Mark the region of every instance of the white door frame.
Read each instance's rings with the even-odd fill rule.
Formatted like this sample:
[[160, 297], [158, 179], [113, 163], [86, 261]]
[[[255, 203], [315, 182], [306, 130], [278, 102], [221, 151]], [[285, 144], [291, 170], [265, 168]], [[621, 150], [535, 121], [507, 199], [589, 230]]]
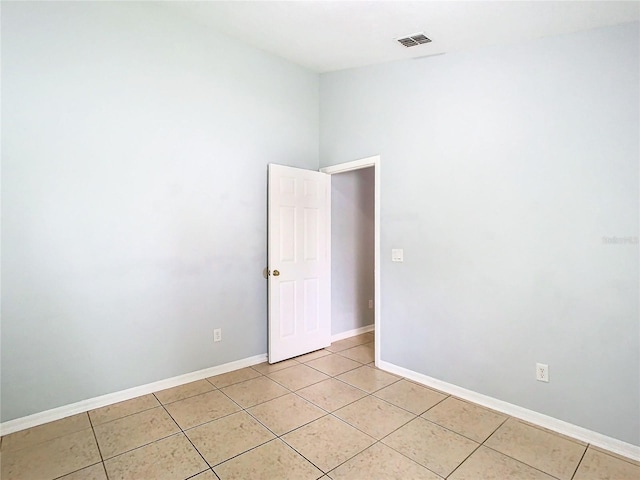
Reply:
[[380, 274], [380, 208], [380, 156], [376, 155], [358, 160], [321, 168], [320, 172], [332, 175], [371, 167], [374, 167], [374, 321], [375, 343], [375, 365], [378, 366], [380, 361], [381, 353], [381, 302], [380, 287], [381, 289]]

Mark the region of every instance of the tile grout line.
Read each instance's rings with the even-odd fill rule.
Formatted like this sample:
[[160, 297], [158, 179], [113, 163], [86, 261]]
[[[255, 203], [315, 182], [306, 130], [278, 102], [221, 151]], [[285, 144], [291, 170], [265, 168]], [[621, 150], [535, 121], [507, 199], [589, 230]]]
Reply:
[[482, 446], [508, 458], [518, 463], [522, 464], [526, 466], [542, 473], [554, 479], [561, 480], [556, 476], [539, 468], [529, 464], [510, 455], [509, 455], [483, 443]]
[[93, 422], [90, 417], [89, 412], [86, 412], [96, 444], [103, 468], [105, 471], [105, 475], [108, 479], [108, 476], [106, 472], [106, 467], [104, 463], [104, 457], [103, 457], [99, 442], [98, 441], [94, 426], [93, 427]]
[[[339, 378], [337, 378], [338, 376], [355, 370], [368, 365], [363, 363], [358, 360], [353, 359], [342, 355], [338, 352], [332, 352], [329, 354], [338, 355], [344, 358], [354, 361], [361, 364], [360, 366], [338, 373], [334, 375], [330, 375], [317, 369], [316, 370], [320, 371], [325, 374], [329, 375], [329, 378], [324, 380], [333, 379], [339, 381], [366, 394], [362, 397], [346, 404], [331, 412], [326, 410], [322, 407], [306, 399], [296, 392], [292, 392], [296, 394], [301, 398], [306, 401], [316, 406], [328, 414], [320, 418], [330, 415], [339, 421], [354, 429], [363, 434], [373, 439], [374, 441], [373, 443], [362, 450], [357, 452], [352, 456], [346, 459], [342, 462], [325, 472], [316, 465], [314, 464], [318, 469], [328, 476], [328, 473], [338, 468], [342, 465], [346, 463], [356, 456], [369, 449], [376, 444], [381, 443], [381, 439], [378, 439], [363, 431], [357, 427], [351, 424], [345, 420], [335, 415], [335, 411], [336, 412], [368, 397], [372, 397], [380, 400], [391, 405], [393, 405], [388, 402], [375, 396], [374, 393], [375, 393], [396, 383], [403, 379], [399, 378], [393, 382], [373, 392], [368, 392]], [[400, 426], [393, 431], [395, 431], [400, 428], [412, 421], [418, 416], [412, 412], [408, 412], [415, 416], [412, 419], [404, 423]], [[300, 452], [297, 451], [294, 447], [290, 445], [283, 439], [284, 442], [292, 448], [299, 454], [308, 461], [313, 464], [313, 463]], [[299, 426], [282, 436], [297, 430], [311, 423], [316, 420], [314, 420], [304, 425]], [[298, 390], [300, 390], [316, 384], [321, 382], [317, 382], [304, 387]], [[355, 347], [364, 345], [366, 344], [361, 344], [349, 348], [355, 348]], [[326, 355], [319, 358], [323, 358], [327, 356]], [[314, 368], [313, 365], [309, 367]], [[346, 350], [340, 350], [345, 352]]]
[[[328, 472], [338, 467], [339, 465], [332, 468], [326, 472], [321, 468], [300, 452], [293, 447], [293, 446], [286, 442], [283, 437], [288, 434], [293, 432], [320, 419], [330, 415], [349, 426], [374, 439], [374, 444], [378, 441], [376, 439], [354, 427], [347, 422], [334, 415], [333, 416], [333, 412], [329, 412], [320, 406], [313, 403], [298, 394], [296, 390], [292, 390], [283, 385], [279, 384], [276, 380], [271, 379], [267, 374], [263, 374], [264, 376], [277, 383], [290, 392], [275, 398], [257, 404], [246, 408], [242, 407], [245, 412], [253, 418], [276, 437], [264, 443], [246, 451], [241, 453], [222, 462], [220, 464], [224, 463], [245, 453], [266, 444], [276, 439], [281, 441], [285, 445], [290, 448], [299, 455], [312, 465], [319, 470], [323, 474], [319, 478], [323, 476], [328, 474]], [[293, 394], [305, 401], [317, 407], [326, 414], [318, 418], [297, 427], [280, 435], [277, 434], [261, 421], [250, 412], [248, 410], [249, 408], [253, 408], [256, 406], [261, 405], [275, 399], [280, 398], [285, 395], [288, 395], [289, 393]], [[321, 382], [336, 377], [316, 369], [314, 369], [328, 376], [326, 379], [319, 381], [298, 389], [299, 390], [303, 389]], [[351, 457], [350, 457], [340, 464], [341, 465], [370, 447], [371, 445], [366, 448], [356, 453]], [[364, 393], [368, 394], [359, 399], [355, 401], [361, 400], [361, 399], [371, 395], [367, 392]], [[278, 371], [282, 371], [292, 367], [288, 367], [271, 373], [277, 373]], [[352, 369], [353, 370], [362, 366], [367, 366], [365, 365], [361, 365]], [[301, 365], [305, 365], [303, 362], [297, 362]], [[337, 375], [340, 375], [347, 372], [342, 372]], [[354, 403], [353, 401], [349, 404]]]
[[573, 473], [571, 477], [571, 480], [573, 480], [582, 462], [583, 461], [590, 446], [588, 443], [580, 459], [577, 464]]
[[[522, 423], [520, 419], [507, 415], [507, 418], [483, 441], [481, 445], [508, 458], [545, 474], [555, 479], [561, 480], [557, 476], [543, 470], [520, 459], [516, 458], [511, 455], [496, 449], [486, 444], [486, 443], [507, 421], [512, 420]], [[563, 436], [547, 430], [538, 428], [539, 430], [551, 435], [556, 436], [561, 439], [567, 439]], [[587, 445], [581, 457], [571, 478], [572, 479], [576, 472], [589, 446]], [[525, 422], [524, 421], [523, 425], [535, 428], [535, 426]], [[573, 441], [579, 446], [583, 447], [585, 446]]]
[[[379, 440], [367, 433], [359, 429], [355, 426], [351, 424], [339, 417], [335, 415], [335, 412], [345, 407], [370, 396], [373, 396], [373, 394], [360, 389], [337, 378], [337, 375], [343, 375], [341, 374], [349, 372], [361, 367], [356, 367], [354, 369], [339, 373], [336, 375], [330, 376], [329, 375], [329, 379], [334, 379], [339, 381], [359, 390], [364, 392], [366, 395], [337, 409], [332, 412], [327, 411], [324, 408], [309, 401], [295, 392], [291, 392], [297, 395], [304, 400], [316, 406], [327, 413], [327, 414], [317, 419], [300, 426], [282, 435], [283, 436], [293, 432], [315, 421], [330, 415], [337, 420], [367, 436], [373, 439], [375, 441], [373, 443], [362, 450], [357, 452], [352, 456], [346, 459], [342, 462], [325, 472], [324, 470], [320, 468], [300, 452], [291, 445], [286, 442], [286, 440], [280, 439], [287, 445], [308, 461], [324, 474], [328, 476], [328, 473], [332, 471], [373, 446], [374, 445], [380, 442]], [[380, 390], [387, 387], [385, 386], [376, 391]], [[300, 390], [308, 387], [302, 387]], [[392, 384], [388, 385], [389, 386], [397, 382], [393, 382]], [[407, 421], [403, 426], [406, 425]], [[367, 366], [363, 364], [362, 366]], [[316, 384], [312, 384], [311, 386]]]
[[[58, 479], [96, 465], [100, 463], [107, 479], [109, 477], [106, 470], [105, 458], [102, 453], [97, 437], [96, 428], [109, 423], [157, 408], [161, 406], [177, 427], [179, 431], [125, 451], [113, 456], [109, 460], [181, 433], [209, 468], [187, 478], [192, 478], [210, 470], [219, 479], [217, 474], [209, 463], [188, 436], [186, 432], [238, 413], [245, 413], [274, 436], [270, 439], [216, 464], [218, 466], [263, 446], [277, 439], [323, 473], [319, 477], [329, 476], [329, 472], [333, 471], [374, 446], [378, 444], [385, 446], [423, 468], [429, 471], [433, 471], [428, 467], [383, 442], [382, 441], [418, 418], [434, 424], [452, 433], [472, 441], [478, 445], [444, 478], [449, 478], [483, 446], [520, 464], [554, 478], [558, 477], [505, 453], [491, 447], [486, 444], [509, 420], [517, 421], [525, 426], [533, 428], [558, 438], [571, 442], [584, 448], [581, 456], [575, 467], [570, 479], [574, 479], [591, 445], [580, 442], [553, 431], [520, 420], [509, 415], [503, 414], [506, 418], [488, 435], [480, 442], [436, 422], [423, 417], [428, 412], [450, 398], [462, 401], [470, 405], [486, 409], [493, 412], [493, 410], [426, 386], [397, 375], [393, 375], [396, 379], [389, 384], [370, 393], [337, 377], [367, 366], [377, 371], [374, 366], [345, 356], [340, 353], [350, 349], [370, 345], [368, 342], [335, 352], [328, 350], [326, 355], [303, 362], [296, 359], [290, 359], [296, 362], [272, 372], [264, 373], [251, 366], [244, 368], [251, 368], [258, 376], [230, 384], [223, 387], [218, 387], [209, 379], [214, 377], [203, 378], [213, 389], [205, 392], [194, 394], [166, 403], [161, 402], [156, 394], [163, 391], [151, 392], [158, 405], [132, 413], [95, 425], [88, 411], [84, 412], [87, 416], [101, 461], [85, 466], [73, 472], [66, 473]], [[320, 468], [300, 452], [286, 442], [283, 437], [327, 416], [328, 415], [372, 439], [373, 443], [326, 471]], [[379, 439], [371, 435], [338, 416], [337, 412], [368, 397], [378, 400], [411, 414], [413, 417]], [[292, 393], [299, 399], [319, 409], [322, 415], [279, 435], [272, 430], [248, 410], [283, 397]], [[215, 391], [221, 392], [225, 397], [238, 407], [239, 411], [233, 412], [193, 426], [186, 429], [182, 428], [168, 410], [167, 406]], [[421, 413], [417, 414], [376, 395], [383, 390], [397, 384], [403, 380], [445, 396]], [[364, 396], [339, 407], [333, 411], [329, 411], [298, 393], [302, 390], [319, 384], [330, 379], [336, 380], [363, 393]], [[245, 408], [228, 395], [221, 389], [248, 382], [261, 377], [265, 377], [284, 389], [285, 393]], [[269, 377], [278, 372], [283, 372], [298, 365], [305, 365], [327, 376], [328, 377], [295, 390]], [[332, 375], [306, 364], [332, 355], [336, 355], [360, 364], [354, 368]], [[637, 466], [634, 462], [617, 457], [603, 450], [603, 454], [632, 465]], [[77, 432], [71, 432], [66, 434], [57, 436], [37, 444], [48, 442]], [[4, 447], [6, 444], [4, 436], [0, 439], [0, 447]], [[170, 388], [179, 388], [180, 386]]]
[[[212, 469], [208, 462], [201, 453], [195, 446], [182, 427], [181, 427], [162, 402], [160, 402], [162, 407], [179, 429], [182, 435], [189, 443], [194, 449], [204, 462], [208, 469]], [[192, 476], [198, 475], [206, 471], [207, 469], [204, 470]], [[157, 397], [156, 395], [156, 400], [161, 401]], [[191, 396], [186, 398], [192, 398]], [[169, 438], [168, 436], [163, 438]], [[154, 395], [155, 397], [155, 392]]]
[[476, 451], [482, 447], [482, 443], [478, 443], [471, 453], [464, 458], [451, 472], [444, 477], [444, 478], [448, 478], [466, 462]]

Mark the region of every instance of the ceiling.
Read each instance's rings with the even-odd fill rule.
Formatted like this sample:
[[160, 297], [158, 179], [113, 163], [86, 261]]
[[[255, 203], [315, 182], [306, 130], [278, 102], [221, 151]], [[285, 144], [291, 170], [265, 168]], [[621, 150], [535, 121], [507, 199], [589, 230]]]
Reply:
[[[640, 2], [594, 1], [363, 1], [176, 1], [160, 2], [160, 7], [220, 31], [251, 45], [320, 73], [409, 58], [426, 56], [514, 42], [636, 21], [640, 21]], [[431, 39], [431, 43], [408, 48], [398, 44], [396, 38], [422, 31]]]

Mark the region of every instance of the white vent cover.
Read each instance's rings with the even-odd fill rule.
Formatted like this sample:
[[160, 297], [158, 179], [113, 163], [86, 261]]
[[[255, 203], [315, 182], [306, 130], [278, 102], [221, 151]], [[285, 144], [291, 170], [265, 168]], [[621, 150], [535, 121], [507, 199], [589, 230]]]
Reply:
[[396, 39], [397, 41], [406, 47], [411, 47], [431, 42], [432, 41], [423, 34], [425, 33], [417, 33], [408, 36]]

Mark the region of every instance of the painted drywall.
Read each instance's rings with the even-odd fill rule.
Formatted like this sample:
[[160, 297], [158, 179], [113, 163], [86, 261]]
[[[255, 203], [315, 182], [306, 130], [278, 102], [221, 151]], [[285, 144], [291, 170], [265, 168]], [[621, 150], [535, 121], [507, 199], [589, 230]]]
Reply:
[[[2, 2], [2, 421], [245, 358], [266, 353], [266, 282], [261, 273], [266, 263], [266, 188], [268, 162], [318, 169], [318, 75], [164, 12], [160, 4], [119, 2]], [[213, 344], [213, 328], [222, 328], [222, 342]]]
[[332, 175], [331, 180], [331, 216], [331, 253], [332, 259], [331, 272], [332, 276], [331, 295], [332, 335], [338, 334], [373, 324], [374, 320], [374, 310], [369, 307], [369, 300], [374, 300], [374, 168], [368, 168]]
[[[640, 361], [638, 220], [640, 122], [639, 25], [632, 24], [516, 44], [321, 75], [321, 166], [326, 166], [375, 154], [381, 154], [381, 330], [381, 356], [384, 361], [611, 436], [640, 446]], [[535, 381], [535, 362], [549, 364], [550, 383]], [[390, 263], [391, 248], [404, 248], [404, 263]]]

